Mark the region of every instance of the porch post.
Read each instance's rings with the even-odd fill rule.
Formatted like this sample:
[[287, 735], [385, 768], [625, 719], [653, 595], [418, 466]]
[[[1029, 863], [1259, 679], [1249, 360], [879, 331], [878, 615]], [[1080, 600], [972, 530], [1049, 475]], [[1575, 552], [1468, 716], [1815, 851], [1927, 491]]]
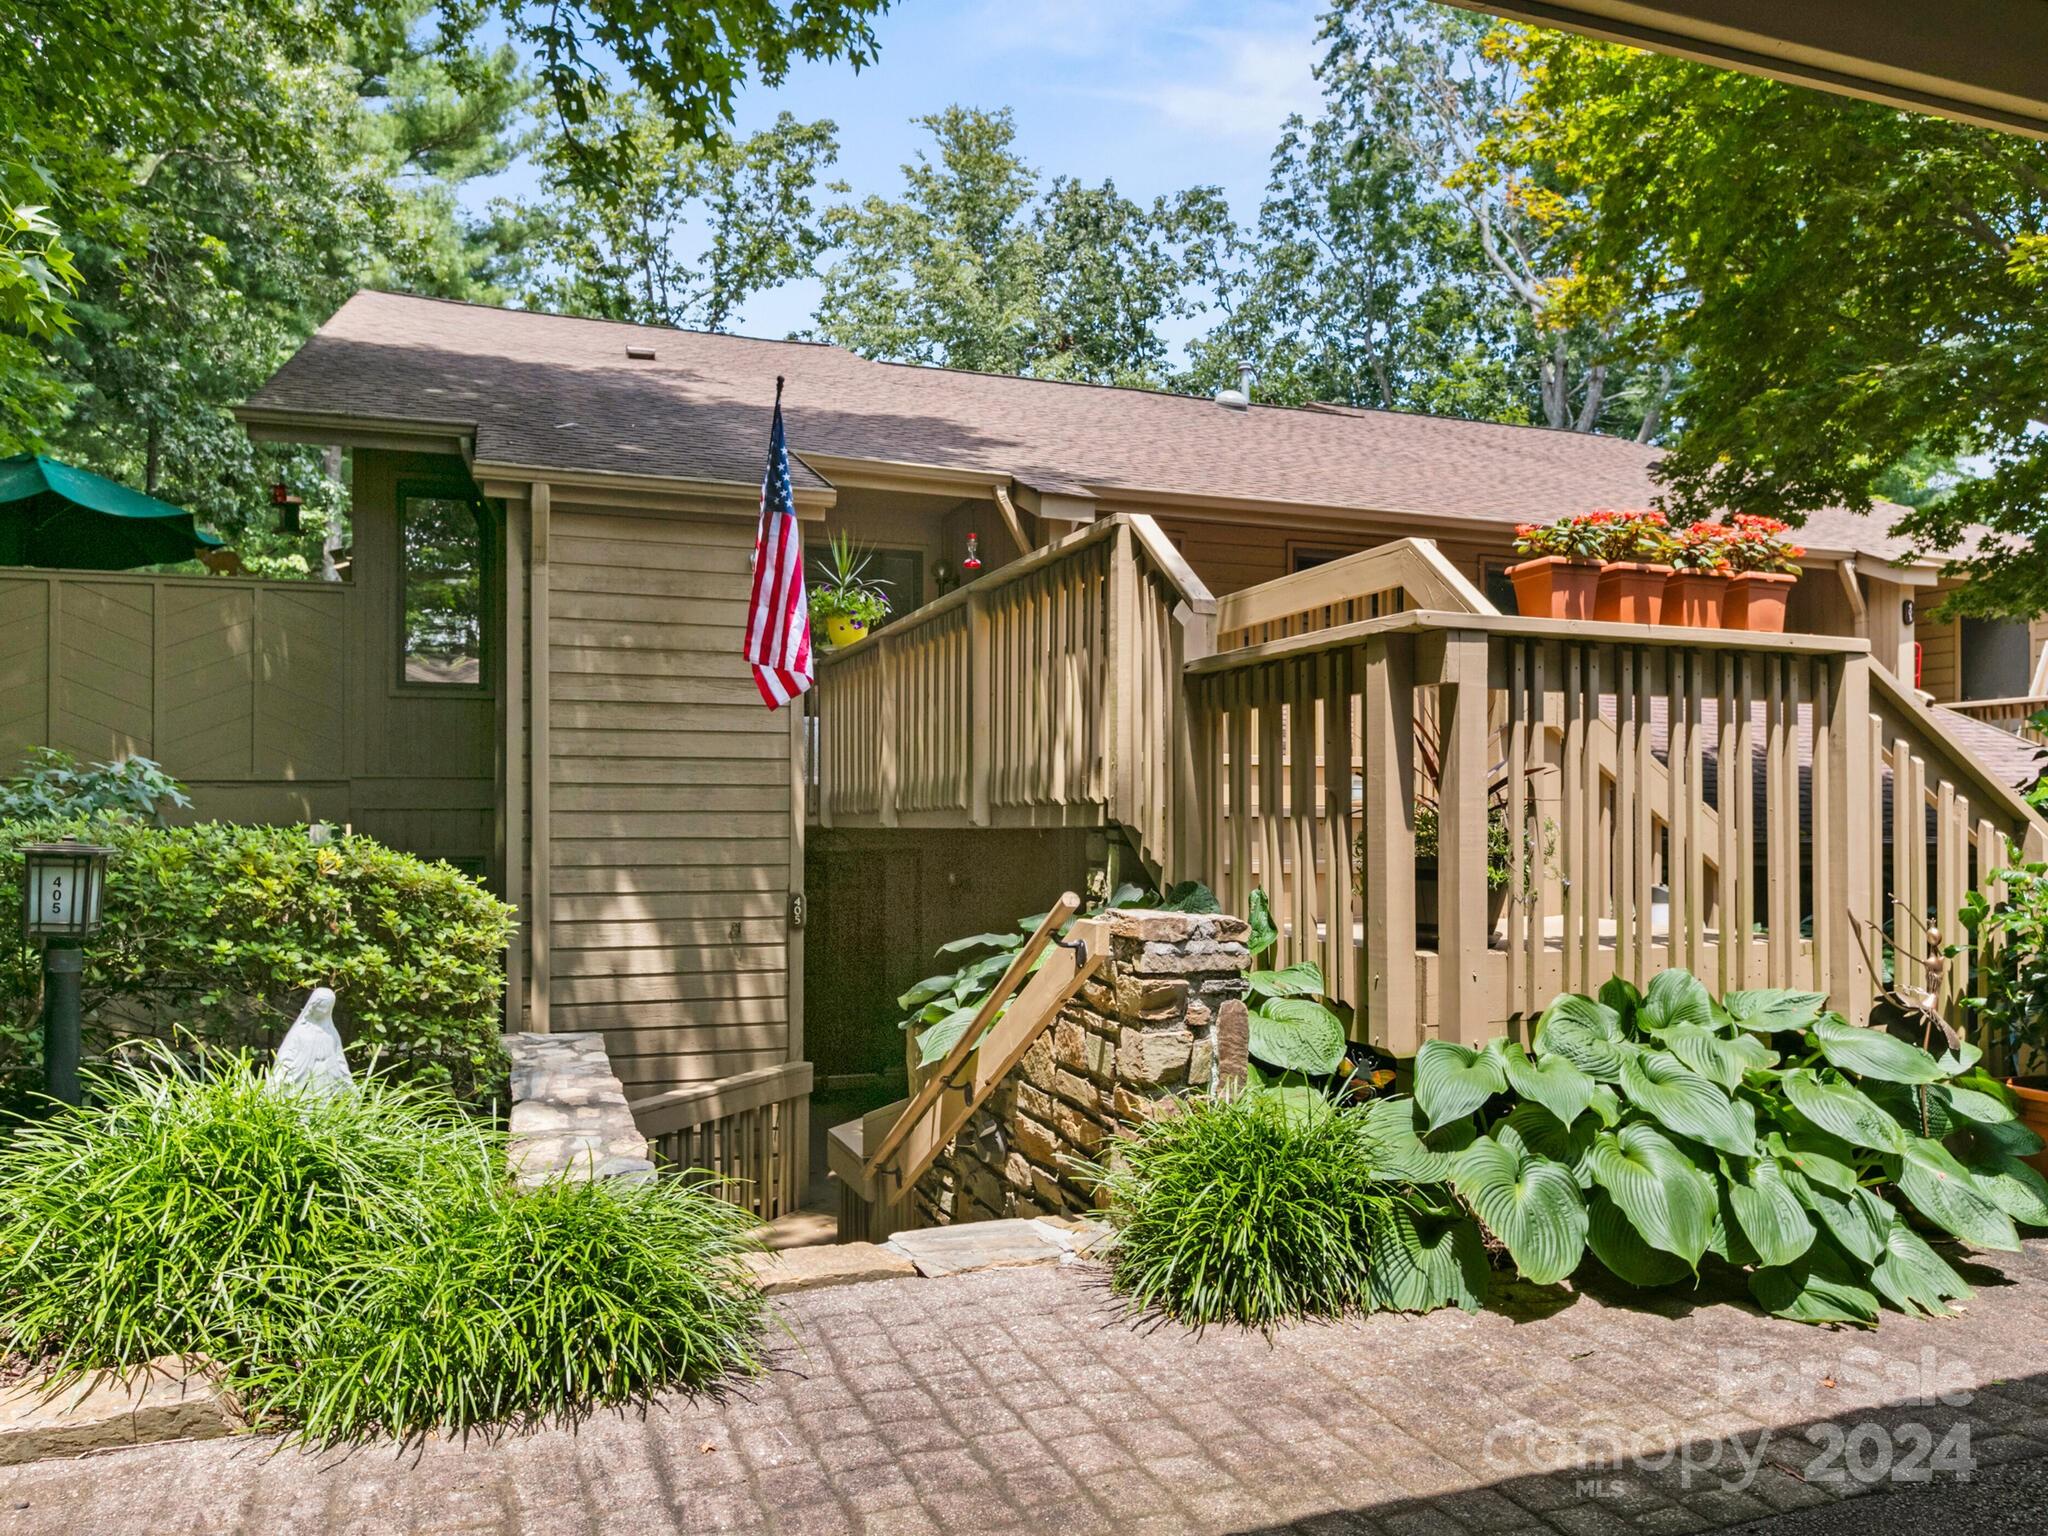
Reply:
[[1872, 753], [1869, 655], [1849, 654], [1839, 659], [1829, 702], [1827, 763], [1814, 765], [1829, 776], [1825, 827], [1826, 867], [1816, 885], [1817, 901], [1829, 913], [1827, 962], [1831, 1007], [1855, 1023], [1866, 1021], [1873, 998], [1873, 980], [1864, 947], [1878, 942], [1863, 925], [1877, 916], [1879, 854], [1868, 831], [1877, 823], [1871, 799], [1881, 793]]
[[533, 482], [530, 498], [531, 540], [529, 614], [532, 659], [530, 751], [531, 869], [528, 920], [531, 975], [530, 1028], [543, 1034], [550, 1030], [551, 953], [550, 946], [551, 851], [550, 803], [551, 799], [550, 725], [551, 669], [549, 654], [550, 575], [549, 564], [551, 489], [546, 482]]
[[502, 875], [504, 900], [518, 911], [518, 926], [508, 942], [505, 960], [506, 986], [505, 1016], [507, 1033], [520, 1033], [525, 1027], [526, 940], [530, 923], [522, 904], [525, 881], [526, 831], [526, 779], [525, 657], [528, 509], [525, 497], [507, 497], [504, 529], [505, 573], [502, 698], [501, 705], [504, 800], [504, 825]]
[[[1423, 1039], [1417, 1014], [1413, 756], [1414, 752], [1414, 641], [1407, 634], [1370, 637], [1365, 644], [1362, 692], [1365, 961], [1365, 1005], [1371, 1042], [1400, 1056], [1413, 1055]], [[1234, 804], [1233, 817], [1245, 814]]]
[[1486, 1034], [1489, 931], [1487, 921], [1488, 819], [1488, 754], [1487, 750], [1488, 642], [1484, 633], [1444, 631], [1438, 671], [1441, 766], [1439, 809], [1439, 1017], [1436, 1029], [1441, 1038], [1473, 1044]]

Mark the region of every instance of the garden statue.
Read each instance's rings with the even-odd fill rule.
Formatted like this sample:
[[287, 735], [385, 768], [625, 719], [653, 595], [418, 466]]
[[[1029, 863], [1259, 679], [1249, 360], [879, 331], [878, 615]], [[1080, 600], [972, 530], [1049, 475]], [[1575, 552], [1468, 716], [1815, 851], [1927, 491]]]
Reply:
[[342, 1041], [332, 1017], [336, 994], [327, 987], [315, 988], [277, 1049], [268, 1080], [274, 1085], [300, 1089], [324, 1098], [353, 1094], [356, 1087], [346, 1061]]

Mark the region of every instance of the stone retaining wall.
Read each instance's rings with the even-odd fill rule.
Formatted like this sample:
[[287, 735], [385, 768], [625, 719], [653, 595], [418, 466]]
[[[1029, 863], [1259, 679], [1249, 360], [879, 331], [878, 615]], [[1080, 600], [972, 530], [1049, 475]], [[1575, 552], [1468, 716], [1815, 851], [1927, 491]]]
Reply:
[[502, 1038], [511, 1061], [511, 1094], [509, 1164], [519, 1185], [530, 1187], [562, 1174], [575, 1179], [653, 1177], [646, 1139], [639, 1133], [619, 1081], [611, 1070], [602, 1035], [595, 1032], [508, 1034]]
[[1248, 925], [1241, 919], [1220, 915], [1118, 910], [1109, 914], [1112, 948], [1108, 964], [1070, 1001], [1013, 1072], [915, 1187], [914, 1206], [919, 1221], [927, 1225], [1086, 1211], [1099, 1202], [1074, 1165], [1099, 1159], [1110, 1137], [1167, 1109], [1178, 1097], [1243, 1082], [1249, 1028], [1245, 1008]]

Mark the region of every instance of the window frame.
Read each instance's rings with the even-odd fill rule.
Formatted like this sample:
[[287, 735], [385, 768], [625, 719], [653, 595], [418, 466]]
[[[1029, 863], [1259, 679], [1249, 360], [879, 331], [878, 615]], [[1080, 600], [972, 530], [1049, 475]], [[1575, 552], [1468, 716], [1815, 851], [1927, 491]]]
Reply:
[[[495, 696], [499, 647], [495, 642], [498, 589], [496, 557], [498, 518], [489, 500], [470, 482], [448, 478], [416, 477], [400, 479], [394, 486], [392, 536], [394, 582], [392, 624], [395, 652], [389, 689], [394, 696], [479, 698]], [[412, 499], [457, 500], [469, 506], [476, 521], [480, 589], [478, 648], [479, 676], [477, 682], [425, 682], [406, 676], [410, 642], [406, 626], [406, 597], [409, 575], [405, 535], [406, 503]]]

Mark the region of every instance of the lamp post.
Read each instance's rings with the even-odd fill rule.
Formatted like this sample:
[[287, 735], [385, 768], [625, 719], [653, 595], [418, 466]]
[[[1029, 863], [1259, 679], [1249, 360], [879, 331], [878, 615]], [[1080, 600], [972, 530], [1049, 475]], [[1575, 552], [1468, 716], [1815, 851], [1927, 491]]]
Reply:
[[44, 958], [44, 1040], [46, 1088], [51, 1098], [76, 1106], [80, 1101], [82, 943], [99, 928], [106, 863], [113, 849], [66, 839], [57, 843], [24, 845], [23, 935], [42, 947]]

